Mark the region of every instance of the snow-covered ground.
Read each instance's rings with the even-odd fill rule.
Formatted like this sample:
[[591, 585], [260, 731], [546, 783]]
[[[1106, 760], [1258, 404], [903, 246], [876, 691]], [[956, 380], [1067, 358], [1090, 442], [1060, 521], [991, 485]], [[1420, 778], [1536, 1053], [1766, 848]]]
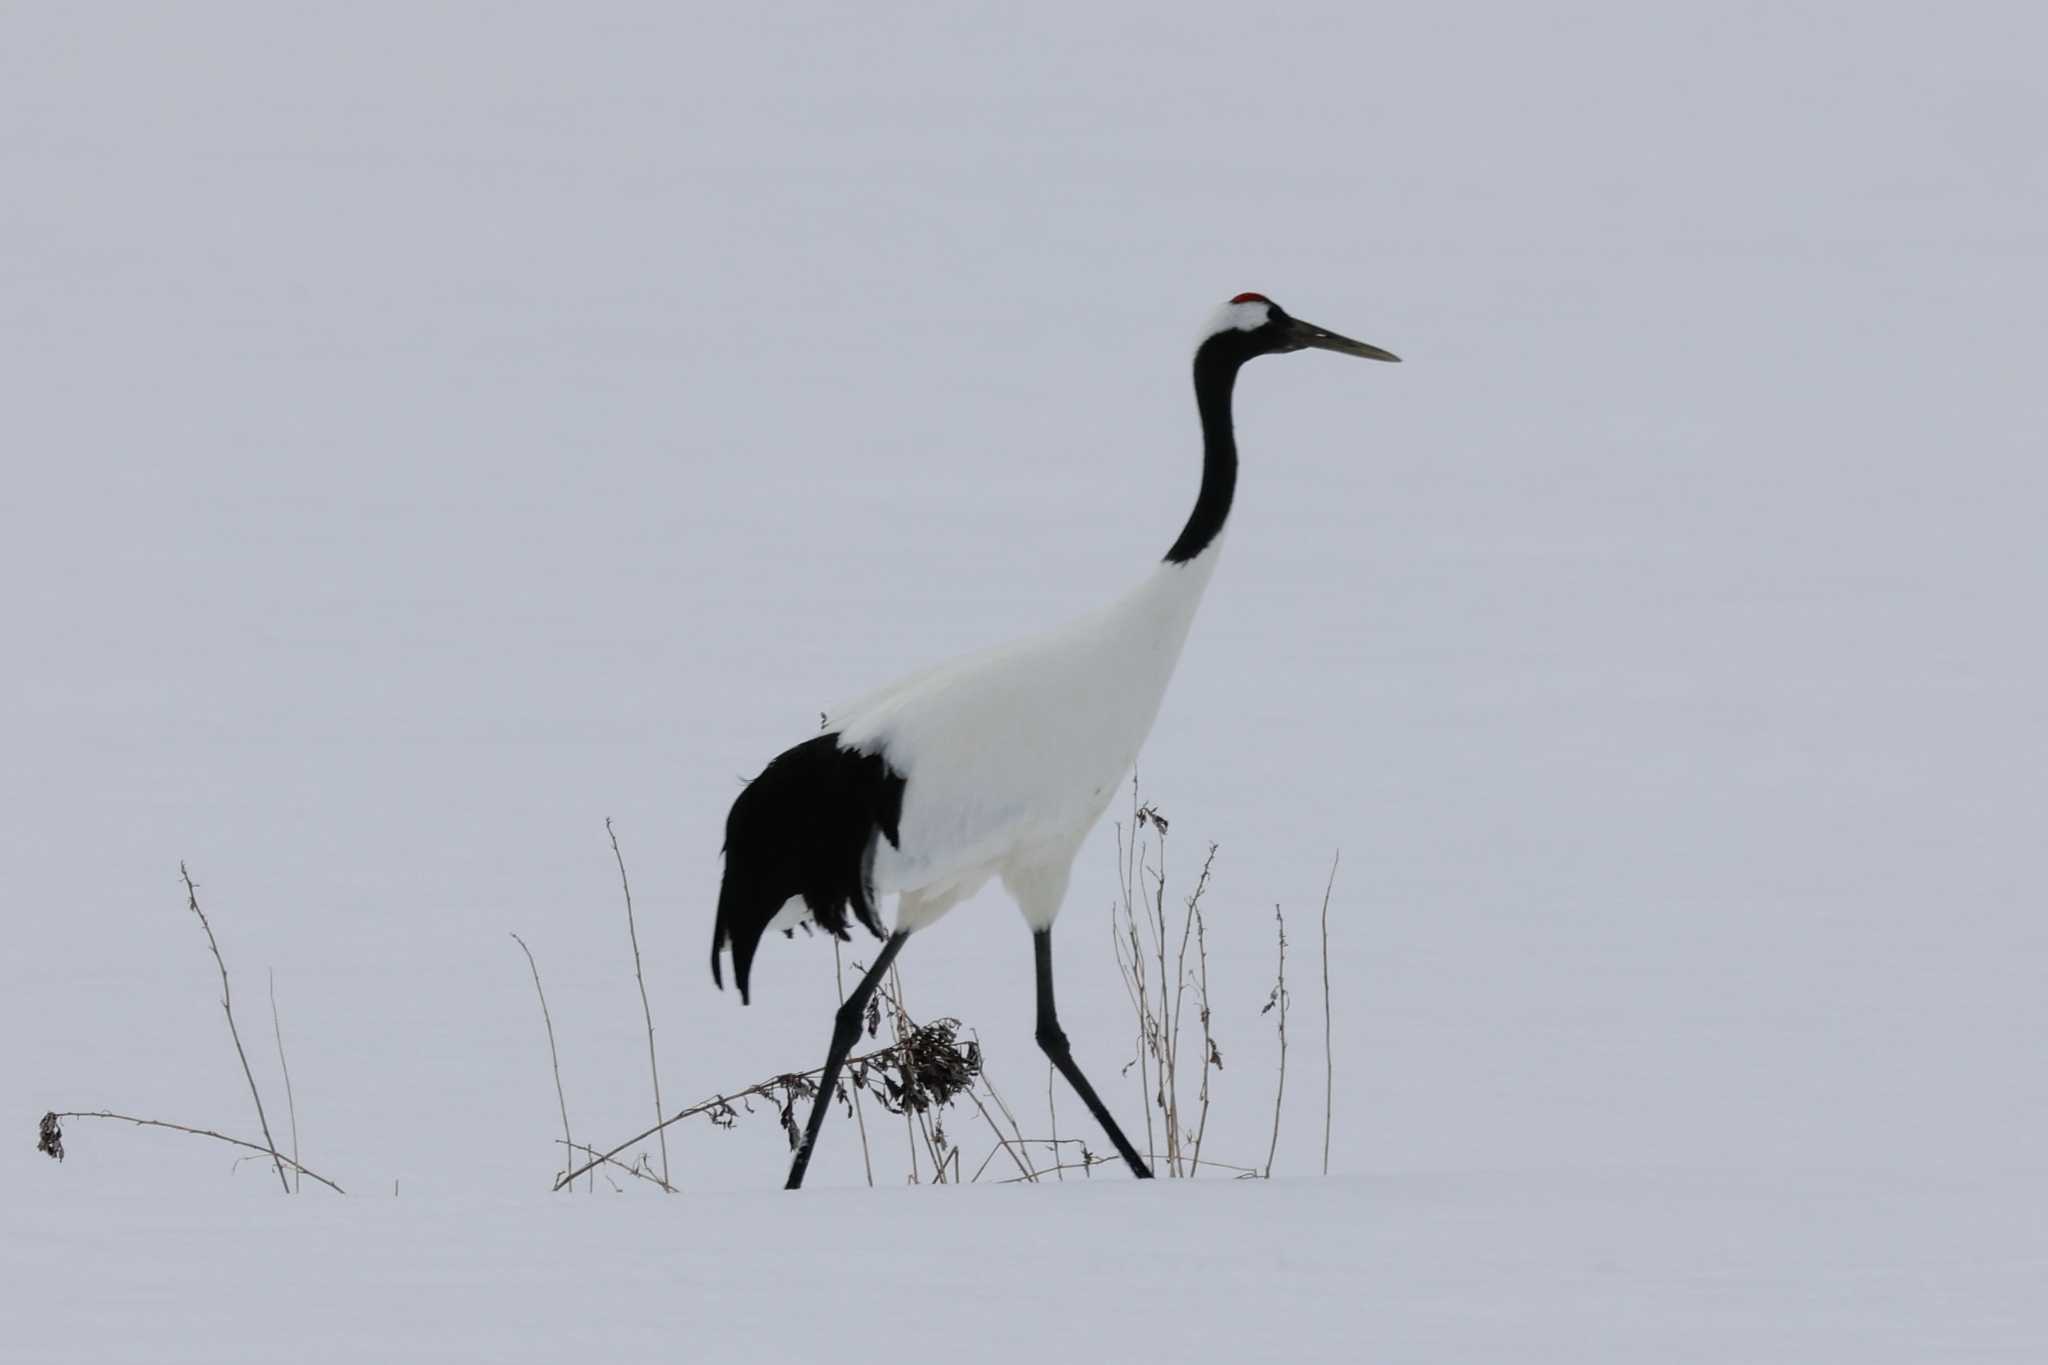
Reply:
[[719, 1194], [672, 1201], [511, 1196], [482, 1200], [269, 1201], [228, 1210], [178, 1192], [80, 1217], [43, 1201], [11, 1231], [1, 1263], [15, 1304], [38, 1306], [10, 1323], [8, 1359], [125, 1362], [708, 1360], [752, 1361], [1097, 1360], [1484, 1362], [1821, 1362], [2039, 1361], [2048, 1357], [2048, 1327], [2038, 1303], [2048, 1252], [2038, 1204], [2048, 1185], [1972, 1177], [1627, 1172], [1575, 1177], [1528, 1172], [1144, 1186], [1117, 1180], [1028, 1189]]
[[[872, 1345], [1113, 1359], [1169, 1336], [1184, 1359], [1309, 1352], [1390, 1359], [2044, 1359], [2048, 1124], [2048, 665], [2040, 319], [2048, 313], [2047, 18], [2031, 6], [1039, 6], [1014, 12], [642, 5], [11, 7], [0, 13], [0, 440], [6, 456], [0, 862], [10, 913], [0, 972], [5, 1267], [0, 1359], [563, 1357], [813, 1357], [842, 1322]], [[1246, 288], [1407, 358], [1397, 369], [1310, 355], [1260, 363], [1239, 393], [1245, 471], [1228, 550], [1142, 767], [1185, 887], [1207, 840], [1223, 844], [1209, 901], [1220, 1043], [1211, 1152], [1260, 1158], [1272, 1123], [1272, 905], [1289, 912], [1297, 1011], [1275, 1184], [866, 1192], [856, 1134], [835, 1120], [801, 1199], [783, 1199], [773, 1118], [672, 1135], [684, 1197], [545, 1197], [560, 1122], [519, 932], [545, 976], [577, 1138], [614, 1141], [645, 1125], [645, 1043], [604, 817], [625, 846], [671, 1105], [819, 1060], [834, 984], [822, 943], [766, 944], [747, 1011], [704, 970], [722, 815], [739, 781], [838, 702], [919, 663], [1064, 618], [1141, 574], [1178, 528], [1196, 476], [1185, 354], [1213, 303]], [[252, 1058], [281, 1125], [265, 980], [273, 970], [307, 1162], [352, 1191], [282, 1202], [216, 1143], [77, 1120], [60, 1168], [27, 1140], [42, 1110], [106, 1108], [250, 1134], [255, 1124], [176, 867], [184, 859], [221, 937]], [[1045, 1131], [1026, 934], [993, 891], [914, 943], [903, 959], [913, 1007], [968, 1020], [1028, 1130]], [[1128, 1013], [1106, 940], [1115, 858], [1108, 830], [1084, 853], [1059, 939], [1063, 1017], [1083, 1062], [1136, 1123]], [[1313, 914], [1341, 846], [1331, 917], [1336, 1176], [1317, 1181], [1323, 1099]]]

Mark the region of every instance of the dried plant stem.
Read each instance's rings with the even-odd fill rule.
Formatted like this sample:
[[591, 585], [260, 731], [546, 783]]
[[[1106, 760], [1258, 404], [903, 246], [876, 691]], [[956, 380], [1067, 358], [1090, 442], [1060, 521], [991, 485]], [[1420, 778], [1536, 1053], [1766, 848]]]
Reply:
[[[689, 1118], [728, 1111], [733, 1102], [753, 1097], [773, 1099], [776, 1091], [792, 1083], [821, 1078], [825, 1069], [821, 1066], [805, 1072], [781, 1075], [723, 1094], [714, 1095], [675, 1113], [658, 1124], [619, 1143], [598, 1157], [559, 1176], [554, 1188], [560, 1190], [604, 1161], [653, 1136], [660, 1130]], [[850, 1069], [896, 1055], [900, 1049], [894, 1044], [846, 1059], [844, 1066]]]
[[[1004, 1133], [978, 1097], [969, 1089], [968, 1096], [996, 1136], [998, 1149], [1009, 1154], [1020, 1173], [1020, 1180], [1035, 1181], [1035, 1176], [1019, 1148], [1020, 1138], [1015, 1142]], [[956, 1181], [958, 1176], [958, 1159], [959, 1147], [952, 1148], [954, 1154]], [[994, 1151], [991, 1151], [989, 1159], [993, 1159]], [[984, 1161], [983, 1168], [988, 1164]]]
[[[606, 817], [605, 826], [617, 862], [626, 908], [636, 979], [642, 1004], [648, 1044], [655, 1116], [658, 1122], [664, 1110], [660, 1089], [658, 1064], [655, 1051], [654, 1030], [638, 941], [631, 891], [623, 858], [611, 819]], [[665, 1189], [671, 1189], [668, 1151], [664, 1132], [659, 1132], [662, 1167], [661, 1183]]]
[[[1112, 946], [1138, 1026], [1137, 1057], [1125, 1067], [1137, 1066], [1146, 1109], [1146, 1146], [1155, 1150], [1163, 1143], [1163, 1174], [1180, 1178], [1195, 1175], [1209, 1110], [1211, 1067], [1221, 1068], [1208, 993], [1205, 920], [1200, 906], [1211, 879], [1218, 846], [1210, 843], [1194, 886], [1184, 898], [1177, 940], [1166, 908], [1168, 820], [1153, 805], [1141, 801], [1134, 785], [1131, 827], [1117, 826], [1119, 898], [1112, 903]], [[1196, 994], [1202, 1046], [1198, 1092], [1200, 1111], [1190, 1125], [1181, 1084], [1182, 1039], [1187, 996]], [[1189, 961], [1191, 944], [1197, 954], [1193, 973]], [[1144, 834], [1149, 828], [1155, 842], [1148, 847]], [[1158, 1110], [1161, 1127], [1155, 1128], [1152, 1110]]]
[[1136, 918], [1127, 918], [1131, 959], [1131, 972], [1138, 1015], [1138, 1066], [1140, 1074], [1141, 1101], [1146, 1124], [1147, 1150], [1155, 1149], [1157, 1145], [1153, 1116], [1155, 1085], [1151, 1072], [1152, 1056], [1155, 1042], [1149, 993], [1145, 976], [1144, 960]]
[[1210, 1070], [1221, 1068], [1221, 1058], [1213, 1037], [1207, 966], [1205, 918], [1200, 909], [1200, 899], [1207, 886], [1218, 846], [1212, 842], [1190, 903], [1197, 947], [1198, 965], [1199, 1021], [1202, 1031], [1203, 1048], [1199, 1107], [1189, 1170], [1190, 1175], [1198, 1174], [1210, 1103]]
[[678, 1192], [664, 1178], [655, 1174], [642, 1164], [636, 1163], [629, 1164], [598, 1153], [586, 1143], [575, 1143], [571, 1150], [589, 1155], [599, 1164], [621, 1170], [635, 1177], [657, 1185], [665, 1192], [672, 1194]]
[[[1090, 1171], [1099, 1166], [1117, 1164], [1122, 1157], [1112, 1154], [1091, 1155], [1083, 1160], [1038, 1169], [1033, 1173], [1041, 1179], [1062, 1169]], [[1239, 1178], [1257, 1178], [1262, 1176], [1259, 1168], [1238, 1166], [1212, 1160], [1208, 1163], [1213, 1167], [1236, 1173]], [[1163, 1154], [1150, 1152], [1140, 1154], [1153, 1163], [1163, 1161]], [[994, 1184], [1021, 1183], [1022, 1177], [1009, 1177]], [[1068, 1143], [1079, 1141], [1075, 1139], [1064, 1139]]]
[[[859, 1135], [867, 1184], [872, 1188], [875, 1184], [869, 1139], [865, 1126], [860, 1087], [852, 1087], [852, 1105]], [[832, 941], [835, 964], [835, 980], [839, 1001], [842, 1006], [845, 1002], [845, 991], [843, 977], [843, 959], [839, 940], [835, 937]]]
[[[291, 1133], [293, 1165], [297, 1168], [300, 1151], [294, 1092], [281, 1034], [281, 1025], [276, 1001], [274, 969], [268, 971], [269, 996], [275, 1040], [288, 1101], [288, 1113]], [[293, 1194], [301, 1191], [299, 1168], [293, 1174]]]
[[[889, 1015], [892, 1038], [896, 1046], [900, 1047], [907, 1032], [905, 1014], [900, 991], [900, 977], [893, 965], [890, 973], [880, 987], [878, 993], [881, 999], [890, 1006]], [[921, 1177], [917, 1151], [917, 1119], [910, 1106], [904, 1105], [902, 1111], [906, 1124], [906, 1143], [910, 1165], [907, 1183], [913, 1185], [920, 1183]]]
[[[881, 987], [879, 993], [883, 999], [891, 1005], [890, 1015], [892, 1036], [895, 1045], [900, 1048], [906, 1032], [904, 1014], [900, 992], [900, 979], [893, 965], [889, 977]], [[902, 1112], [906, 1122], [906, 1142], [910, 1164], [907, 1183], [913, 1185], [920, 1183], [920, 1172], [917, 1153], [917, 1133], [916, 1118], [910, 1106], [905, 1105]]]
[[[550, 1051], [551, 1064], [564, 1128], [564, 1145], [573, 1151], [576, 1145], [571, 1133], [565, 1095], [560, 1075], [558, 1053], [551, 1019], [535, 960], [525, 941], [515, 932], [510, 935], [522, 949], [528, 961], [542, 1009]], [[593, 1169], [599, 1163], [594, 1161], [586, 1169]], [[554, 1188], [559, 1189], [563, 1186], [558, 1183]], [[607, 1158], [616, 1153], [607, 1153]]]
[[[980, 1079], [1010, 1127], [1012, 1138], [1021, 1143], [1023, 1139], [1020, 1126], [1014, 1114], [995, 1086], [984, 1065]], [[985, 1064], [986, 1050], [981, 1047], [978, 1031], [970, 1030], [977, 1048], [981, 1053]]]
[[284, 1168], [284, 1158], [278, 1153], [269, 1129], [261, 1098], [233, 1016], [228, 974], [215, 937], [208, 921], [196, 898], [196, 889], [185, 864], [180, 861], [180, 875], [188, 894], [188, 906], [201, 923], [220, 972], [223, 987], [222, 1002], [234, 1044], [252, 1094], [264, 1139], [265, 1148], [272, 1155], [283, 1191], [290, 1194], [291, 1186]]
[[[1169, 1120], [1169, 1150], [1174, 1154], [1173, 1164], [1177, 1174], [1192, 1174], [1182, 1166], [1189, 1154], [1188, 1133], [1181, 1120], [1178, 1064], [1180, 1057], [1179, 1042], [1188, 979], [1186, 959], [1200, 899], [1214, 858], [1215, 847], [1212, 843], [1195, 889], [1185, 900], [1185, 912], [1176, 951], [1174, 986], [1169, 1027], [1168, 1091], [1171, 1105]], [[1164, 912], [1163, 908], [1165, 847], [1163, 834], [1160, 845], [1161, 869], [1159, 880], [1160, 917], [1164, 944]], [[1207, 1053], [1203, 1057], [1205, 1082]]]
[[1277, 979], [1267, 1009], [1278, 1008], [1279, 1062], [1272, 1133], [1263, 1177], [1270, 1179], [1280, 1130], [1285, 1081], [1287, 1049], [1287, 1032], [1286, 1028], [1289, 1000], [1285, 979], [1286, 940], [1284, 918], [1280, 906], [1276, 903], [1275, 910], [1278, 945], [1278, 962]]
[[[1030, 1145], [1046, 1145], [1056, 1155], [1061, 1145], [1079, 1146], [1093, 1160], [1081, 1138], [1047, 1138], [1018, 1138], [1017, 1146], [1018, 1151], [1027, 1151]], [[1042, 1175], [1058, 1175], [1063, 1182], [1064, 1176], [1059, 1174], [1057, 1166], [1040, 1169], [1035, 1169], [1026, 1164], [1018, 1176], [997, 1183], [1038, 1183]], [[1008, 1150], [1007, 1146], [999, 1138], [998, 1145], [991, 1150], [978, 1167], [972, 1182], [978, 1183], [998, 1151]], [[1121, 1160], [1120, 1155], [1103, 1160]]]
[[1329, 949], [1329, 903], [1341, 854], [1339, 849], [1335, 854], [1322, 903], [1321, 916], [1321, 958], [1325, 1036], [1325, 1119], [1323, 1135], [1322, 1174], [1328, 1176], [1332, 1126], [1334, 1063], [1333, 1065]]
[[1180, 1137], [1178, 1117], [1177, 1040], [1178, 1004], [1182, 983], [1177, 977], [1169, 994], [1167, 963], [1167, 933], [1164, 897], [1166, 882], [1166, 831], [1163, 823], [1155, 822], [1159, 858], [1154, 874], [1151, 924], [1157, 960], [1160, 1001], [1158, 1027], [1158, 1067], [1160, 1082], [1158, 1098], [1167, 1149], [1166, 1164], [1171, 1175], [1180, 1176]]
[[[975, 1175], [970, 1178], [970, 1183], [978, 1183], [988, 1167], [999, 1152], [1008, 1152], [1015, 1160], [1017, 1151], [1008, 1139], [998, 1133], [996, 1143], [978, 1166]], [[1028, 1164], [1020, 1161], [1020, 1174], [1016, 1180], [1036, 1183], [1036, 1175]]]
[[[913, 1110], [907, 1105], [905, 1111], [911, 1143], [912, 1183], [917, 1183], [916, 1142], [921, 1138], [934, 1165], [934, 1183], [945, 1184], [945, 1155], [934, 1132], [931, 1117], [927, 1112]], [[899, 1046], [916, 1031], [917, 1026], [909, 1014], [905, 1002], [899, 968], [892, 965], [887, 982], [881, 993], [891, 1007], [892, 1030]]]
[[58, 1120], [88, 1117], [128, 1122], [135, 1125], [159, 1128], [210, 1138], [241, 1147], [284, 1163], [334, 1190], [337, 1194], [346, 1193], [335, 1182], [302, 1166], [295, 1160], [267, 1147], [210, 1130], [107, 1111], [58, 1111], [48, 1115], [49, 1119]]
[[[1146, 1146], [1149, 1151], [1157, 1146], [1153, 1117], [1155, 1096], [1150, 1062], [1157, 1046], [1137, 910], [1142, 901], [1139, 879], [1139, 831], [1143, 826], [1146, 808], [1140, 804], [1137, 774], [1132, 779], [1133, 818], [1128, 833], [1119, 821], [1116, 831], [1121, 904], [1112, 904], [1112, 941], [1137, 1021], [1136, 1063], [1146, 1128]], [[1120, 910], [1123, 922], [1116, 920]]]
[[[985, 1067], [986, 1050], [981, 1047], [978, 1032], [970, 1031], [977, 1049], [984, 1059], [984, 1066], [979, 1077], [999, 1111], [1011, 1127], [1007, 1136], [970, 1086], [967, 1095], [996, 1136], [1001, 1147], [1010, 1153], [1021, 1173], [1028, 1174], [1030, 1169], [1020, 1152], [1024, 1140], [1015, 1116], [997, 1090]], [[957, 1147], [956, 1147], [956, 1181], [958, 1172]]]
[[[1051, 1139], [1056, 1151], [1060, 1139], [1058, 1135], [1055, 1096], [1055, 1082], [1057, 1075], [1056, 1068], [1048, 1062], [1047, 1069], [1047, 1091], [1048, 1111]], [[1058, 1174], [1058, 1179], [1064, 1183], [1064, 1173], [1062, 1169]]]

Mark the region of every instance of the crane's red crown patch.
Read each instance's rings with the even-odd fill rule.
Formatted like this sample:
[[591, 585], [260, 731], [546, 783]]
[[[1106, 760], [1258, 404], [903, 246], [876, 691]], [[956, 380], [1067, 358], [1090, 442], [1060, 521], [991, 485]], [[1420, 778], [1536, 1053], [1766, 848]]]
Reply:
[[1271, 303], [1271, 300], [1262, 294], [1254, 292], [1245, 292], [1237, 295], [1230, 300], [1232, 304], [1255, 303]]

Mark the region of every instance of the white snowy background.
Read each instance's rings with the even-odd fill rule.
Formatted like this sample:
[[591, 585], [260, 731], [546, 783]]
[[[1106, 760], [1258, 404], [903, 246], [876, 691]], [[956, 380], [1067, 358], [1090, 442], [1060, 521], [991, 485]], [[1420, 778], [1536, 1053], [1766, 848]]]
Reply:
[[[653, 5], [11, 6], [0, 12], [0, 448], [5, 454], [0, 1113], [2, 1360], [1083, 1358], [1643, 1361], [2048, 1359], [2048, 990], [2043, 318], [2048, 315], [2048, 19], [2028, 5], [669, 6]], [[843, 699], [906, 669], [1080, 612], [1143, 572], [1173, 538], [1198, 474], [1185, 356], [1208, 308], [1246, 288], [1407, 357], [1397, 370], [1313, 354], [1257, 364], [1239, 387], [1243, 480], [1227, 553], [1141, 768], [1183, 885], [1211, 839], [1217, 1156], [1262, 1156], [1272, 1117], [1272, 906], [1290, 914], [1296, 1006], [1276, 1183], [903, 1190], [900, 1154], [869, 1193], [850, 1123], [831, 1122], [806, 1195], [776, 1193], [786, 1156], [772, 1120], [671, 1134], [682, 1196], [548, 1196], [559, 1118], [519, 931], [545, 974], [577, 1136], [614, 1141], [645, 1125], [647, 1062], [605, 817], [625, 844], [671, 1106], [822, 1059], [834, 987], [823, 941], [765, 944], [749, 1010], [705, 970], [723, 815], [739, 782]], [[1029, 1129], [1045, 1131], [1026, 932], [994, 889], [915, 942], [903, 960], [913, 1007], [968, 1020]], [[252, 1134], [209, 955], [176, 878], [186, 859], [221, 939], [254, 1063], [282, 1122], [264, 980], [274, 970], [307, 1163], [350, 1188], [281, 1203], [272, 1175], [211, 1142], [78, 1120], [59, 1168], [30, 1139], [43, 1109], [108, 1108]], [[1115, 849], [1107, 825], [1083, 855], [1058, 940], [1066, 1028], [1128, 1127], [1140, 1118], [1127, 1007], [1107, 944]], [[1320, 1181], [1321, 1047], [1313, 915], [1340, 847], [1331, 919], [1337, 1085], [1332, 1179]]]

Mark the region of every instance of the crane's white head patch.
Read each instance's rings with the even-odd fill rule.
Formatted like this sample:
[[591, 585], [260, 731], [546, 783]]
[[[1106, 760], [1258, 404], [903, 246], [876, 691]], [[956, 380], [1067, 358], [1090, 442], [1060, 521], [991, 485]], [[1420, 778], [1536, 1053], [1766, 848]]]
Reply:
[[1263, 326], [1272, 318], [1277, 306], [1262, 294], [1248, 292], [1239, 294], [1218, 308], [1202, 331], [1203, 340], [1228, 331], [1251, 331]]

